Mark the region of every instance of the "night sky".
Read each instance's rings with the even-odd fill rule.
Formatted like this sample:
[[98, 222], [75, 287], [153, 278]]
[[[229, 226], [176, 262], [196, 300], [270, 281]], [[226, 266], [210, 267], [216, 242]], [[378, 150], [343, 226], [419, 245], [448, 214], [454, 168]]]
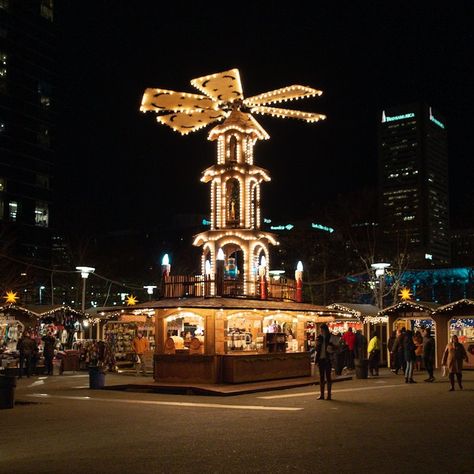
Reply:
[[472, 2], [394, 1], [337, 2], [285, 3], [232, 3], [233, 11], [221, 7], [209, 8], [203, 1], [188, 7], [167, 6], [162, 2], [96, 0], [84, 8], [84, 2], [63, 1], [58, 19], [60, 30], [60, 80], [63, 84], [60, 97], [60, 125], [57, 140], [59, 166], [56, 173], [56, 186], [60, 203], [57, 224], [61, 226], [80, 226], [91, 232], [156, 226], [178, 213], [208, 213], [208, 187], [199, 181], [201, 171], [215, 162], [215, 143], [207, 141], [208, 128], [184, 137], [155, 121], [154, 114], [140, 114], [139, 105], [146, 86], [198, 93], [189, 83], [190, 79], [236, 67], [240, 70], [245, 97], [293, 84], [307, 85], [324, 91], [323, 97], [291, 103], [292, 107], [327, 114], [327, 122], [316, 124], [260, 116], [256, 117], [272, 139], [258, 142], [255, 150], [256, 164], [268, 169], [273, 181], [262, 187], [264, 215], [277, 220], [319, 215], [321, 208], [338, 194], [376, 186], [377, 125], [381, 107], [422, 100], [437, 108], [446, 119], [449, 141], [451, 196], [454, 221], [459, 220], [464, 201], [472, 197], [474, 139], [472, 129], [474, 107], [473, 18]]

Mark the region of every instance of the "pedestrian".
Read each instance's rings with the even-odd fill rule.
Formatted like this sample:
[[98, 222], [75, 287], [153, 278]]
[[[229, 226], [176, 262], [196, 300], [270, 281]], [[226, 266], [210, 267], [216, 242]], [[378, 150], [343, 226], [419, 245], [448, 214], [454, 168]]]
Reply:
[[56, 339], [51, 331], [48, 331], [47, 335], [42, 338], [43, 344], [43, 354], [45, 362], [46, 375], [53, 375], [53, 366], [54, 352], [56, 345]]
[[442, 365], [448, 368], [451, 387], [449, 391], [455, 391], [455, 374], [460, 389], [463, 390], [462, 379], [463, 360], [468, 361], [468, 355], [463, 345], [458, 340], [458, 336], [454, 335], [451, 338], [451, 342], [446, 345], [442, 360]]
[[316, 356], [315, 361], [319, 368], [320, 382], [320, 393], [318, 400], [325, 400], [325, 386], [327, 383], [327, 400], [331, 400], [331, 394], [332, 380], [331, 375], [332, 367], [331, 360], [332, 354], [336, 352], [338, 342], [336, 337], [331, 334], [327, 325], [324, 322], [320, 327], [320, 333], [317, 337], [316, 342]]
[[380, 341], [376, 331], [374, 331], [369, 342], [368, 348], [369, 360], [369, 368], [371, 376], [378, 376], [379, 374], [380, 347]]
[[418, 329], [413, 337], [413, 341], [415, 345], [415, 353], [416, 359], [415, 364], [415, 368], [416, 372], [421, 370], [421, 366], [423, 351], [423, 339], [420, 331]]
[[347, 346], [346, 357], [347, 357], [346, 362], [346, 367], [352, 370], [355, 368], [354, 363], [354, 357], [355, 339], [355, 335], [353, 332], [352, 327], [349, 327], [347, 331], [343, 334], [342, 338]]
[[395, 365], [395, 360], [393, 351], [393, 347], [395, 343], [397, 338], [397, 334], [396, 331], [392, 331], [392, 332], [387, 342], [387, 348], [389, 352], [389, 365], [391, 369], [392, 367], [392, 372]]
[[38, 347], [36, 343], [35, 339], [33, 339], [31, 333], [26, 329], [17, 343], [17, 349], [19, 352], [20, 361], [19, 359], [19, 373], [18, 378], [22, 378], [24, 372], [28, 378], [32, 375], [33, 363], [33, 359], [38, 351]]
[[394, 359], [395, 367], [391, 371], [397, 375], [400, 369], [405, 373], [406, 362], [404, 356], [405, 333], [406, 331], [405, 327], [400, 328], [402, 329], [397, 330], [397, 336], [395, 341], [392, 347], [392, 351]]
[[413, 339], [413, 333], [411, 330], [407, 330], [405, 334], [404, 345], [404, 358], [406, 363], [405, 374], [405, 383], [416, 383], [413, 378], [413, 374], [414, 366], [416, 360], [415, 349], [415, 345]]
[[143, 337], [143, 333], [139, 331], [134, 339], [133, 338], [132, 344], [135, 354], [136, 359], [135, 361], [136, 373], [137, 377], [141, 371], [146, 376], [146, 369], [145, 352], [149, 350], [149, 344], [147, 339]]
[[422, 332], [423, 338], [423, 362], [428, 374], [428, 378], [424, 382], [434, 382], [435, 378], [433, 373], [434, 369], [435, 351], [435, 343], [434, 339], [431, 335], [431, 331], [429, 327], [425, 327]]

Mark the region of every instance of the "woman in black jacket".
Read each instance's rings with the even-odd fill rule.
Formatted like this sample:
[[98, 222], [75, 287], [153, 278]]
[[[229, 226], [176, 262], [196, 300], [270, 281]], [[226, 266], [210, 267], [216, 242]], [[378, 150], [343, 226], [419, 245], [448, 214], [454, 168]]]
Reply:
[[324, 390], [327, 382], [327, 400], [331, 400], [331, 390], [332, 384], [331, 373], [332, 367], [331, 358], [337, 349], [337, 341], [335, 337], [331, 335], [328, 326], [323, 323], [320, 327], [320, 333], [316, 340], [316, 356], [315, 361], [319, 368], [320, 380], [320, 395], [317, 400], [324, 400], [325, 398]]

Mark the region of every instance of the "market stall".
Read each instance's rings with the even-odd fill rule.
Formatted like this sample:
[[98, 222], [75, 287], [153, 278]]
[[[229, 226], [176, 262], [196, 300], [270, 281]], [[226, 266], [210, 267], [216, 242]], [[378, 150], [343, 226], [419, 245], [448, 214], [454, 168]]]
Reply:
[[318, 323], [333, 321], [335, 312], [325, 307], [301, 303], [230, 298], [190, 298], [186, 299], [166, 299], [137, 305], [136, 309], [153, 310], [155, 321], [155, 377], [157, 381], [224, 383], [235, 383], [293, 377], [307, 376], [311, 375], [310, 356], [305, 347], [305, 325], [311, 320]]

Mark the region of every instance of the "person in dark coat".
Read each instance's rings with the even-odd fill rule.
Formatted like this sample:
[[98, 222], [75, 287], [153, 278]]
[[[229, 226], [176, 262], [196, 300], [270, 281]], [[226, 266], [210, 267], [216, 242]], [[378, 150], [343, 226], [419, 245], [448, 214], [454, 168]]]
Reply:
[[323, 323], [320, 327], [320, 333], [316, 340], [316, 356], [315, 361], [319, 368], [320, 380], [320, 395], [317, 400], [325, 400], [325, 391], [324, 393], [326, 382], [327, 384], [327, 400], [331, 400], [331, 396], [332, 378], [331, 379], [332, 363], [331, 359], [333, 355], [337, 350], [338, 339], [330, 333], [328, 326]]
[[404, 349], [404, 358], [406, 362], [405, 377], [405, 383], [415, 383], [413, 377], [413, 373], [414, 367], [416, 360], [415, 348], [415, 344], [413, 340], [413, 333], [411, 330], [407, 330], [405, 334]]
[[435, 343], [434, 339], [431, 335], [431, 331], [429, 327], [423, 329], [423, 359], [424, 365], [428, 373], [428, 377], [424, 382], [432, 382], [436, 379], [433, 374], [434, 370], [435, 352]]
[[56, 339], [50, 330], [47, 335], [42, 338], [43, 344], [43, 354], [45, 361], [46, 375], [53, 375], [53, 364], [54, 352], [56, 345]]
[[19, 351], [20, 359], [20, 363], [19, 374], [18, 378], [22, 378], [24, 371], [27, 377], [30, 377], [32, 373], [33, 363], [33, 359], [36, 355], [38, 351], [38, 347], [36, 342], [29, 331], [25, 331], [22, 335], [17, 344], [17, 350]]
[[397, 331], [397, 335], [396, 339], [392, 348], [392, 352], [394, 357], [395, 366], [392, 370], [396, 375], [401, 368], [404, 374], [405, 373], [406, 363], [404, 355], [405, 334], [406, 330], [404, 326], [403, 328]]
[[367, 339], [363, 334], [361, 330], [360, 329], [356, 331], [355, 338], [355, 346], [354, 348], [355, 358], [361, 360], [359, 359], [364, 359], [366, 358], [367, 350]]

